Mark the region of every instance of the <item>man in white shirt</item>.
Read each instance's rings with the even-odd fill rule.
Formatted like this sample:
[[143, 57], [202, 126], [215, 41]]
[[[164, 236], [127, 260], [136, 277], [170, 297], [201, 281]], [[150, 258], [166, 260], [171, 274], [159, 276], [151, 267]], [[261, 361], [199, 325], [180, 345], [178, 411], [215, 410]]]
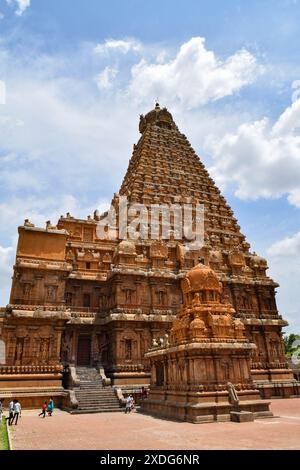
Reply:
[[8, 421], [8, 424], [11, 425], [12, 423], [14, 412], [14, 402], [12, 399], [9, 403], [8, 412], [9, 410], [9, 417], [5, 419], [9, 420]]
[[12, 421], [12, 425], [15, 420], [15, 425], [17, 425], [19, 417], [20, 416], [21, 418], [21, 405], [18, 400], [15, 400], [14, 403], [14, 413]]
[[132, 401], [131, 403], [131, 398], [129, 395], [126, 400], [125, 410], [125, 414], [130, 413], [131, 411]]

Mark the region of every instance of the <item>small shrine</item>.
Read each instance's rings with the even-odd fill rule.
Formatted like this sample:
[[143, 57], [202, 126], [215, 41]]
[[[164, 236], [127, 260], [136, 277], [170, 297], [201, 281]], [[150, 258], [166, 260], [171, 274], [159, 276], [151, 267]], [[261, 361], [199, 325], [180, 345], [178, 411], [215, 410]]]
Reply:
[[245, 337], [245, 327], [242, 321], [234, 317], [235, 311], [228, 298], [222, 296], [222, 285], [213, 269], [203, 264], [199, 264], [187, 273], [181, 284], [184, 302], [173, 324], [169, 337], [162, 338], [159, 345], [155, 340], [152, 348], [146, 355], [151, 364], [151, 382], [149, 398], [143, 403], [142, 411], [167, 418], [198, 423], [220, 421], [251, 421], [255, 418], [273, 416], [269, 409], [270, 402], [262, 399], [251, 378], [250, 359], [252, 351], [257, 347]]

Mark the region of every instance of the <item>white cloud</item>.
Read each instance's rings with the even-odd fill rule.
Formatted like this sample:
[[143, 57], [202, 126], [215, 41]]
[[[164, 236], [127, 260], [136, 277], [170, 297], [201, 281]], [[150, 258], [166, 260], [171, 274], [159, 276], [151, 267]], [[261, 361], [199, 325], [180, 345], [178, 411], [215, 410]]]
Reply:
[[280, 312], [289, 322], [289, 331], [300, 334], [299, 299], [300, 258], [300, 232], [298, 232], [293, 235], [276, 242], [268, 249], [267, 253], [270, 263], [270, 275], [280, 284], [280, 288], [278, 290], [277, 299]]
[[283, 258], [297, 257], [297, 261], [300, 265], [300, 232], [298, 232], [291, 237], [287, 237], [275, 243], [268, 249], [268, 253], [270, 256]]
[[300, 207], [300, 135], [297, 131], [300, 125], [300, 98], [284, 111], [272, 128], [269, 120], [265, 118], [259, 121], [244, 123], [233, 133], [227, 133], [221, 137], [211, 136], [206, 140], [206, 149], [214, 156], [214, 165], [211, 170], [216, 179], [224, 184], [234, 183], [237, 187], [235, 195], [243, 199], [274, 198], [287, 195], [290, 203]]
[[94, 210], [98, 209], [100, 213], [106, 211], [110, 204], [109, 199], [101, 199], [85, 204], [81, 201], [70, 194], [64, 194], [57, 200], [51, 195], [41, 198], [32, 195], [23, 197], [11, 197], [9, 201], [5, 202], [0, 202], [0, 220], [1, 234], [6, 236], [6, 238], [11, 243], [15, 242], [17, 235], [17, 226], [22, 225], [26, 217], [37, 226], [44, 227], [47, 220], [51, 220], [55, 224], [61, 215], [65, 215], [68, 212], [79, 218], [87, 218], [88, 215], [93, 215]]
[[141, 51], [142, 47], [141, 43], [134, 39], [119, 40], [113, 39], [108, 39], [101, 43], [97, 44], [94, 49], [94, 52], [99, 55], [106, 55], [111, 52], [115, 52], [123, 54], [126, 54], [131, 51], [136, 52]]
[[117, 69], [110, 66], [107, 66], [97, 77], [96, 79], [98, 88], [101, 89], [109, 89], [113, 87], [115, 77], [117, 76], [118, 71]]
[[22, 16], [22, 15], [29, 6], [30, 6], [31, 0], [6, 0], [7, 4], [10, 6], [14, 6], [18, 9], [15, 10], [15, 14], [18, 16]]
[[262, 72], [262, 67], [258, 65], [256, 58], [244, 48], [225, 60], [218, 59], [214, 53], [205, 48], [205, 38], [195, 37], [182, 45], [175, 58], [169, 61], [164, 60], [164, 55], [157, 55], [159, 62], [150, 63], [144, 58], [132, 67], [132, 80], [129, 87], [130, 95], [138, 100], [153, 100], [157, 96], [166, 103], [171, 103], [178, 99], [186, 108], [192, 108], [229, 96], [255, 81], [258, 74]]
[[[0, 80], [0, 105], [5, 104], [6, 102], [6, 85], [4, 81]], [[1, 20], [1, 15], [0, 18]]]
[[9, 303], [9, 295], [11, 283], [12, 269], [13, 260], [15, 255], [15, 247], [12, 246], [8, 247], [4, 247], [0, 245], [0, 290], [1, 306], [5, 305]]
[[293, 205], [300, 208], [300, 188], [291, 191], [288, 197], [288, 201]]

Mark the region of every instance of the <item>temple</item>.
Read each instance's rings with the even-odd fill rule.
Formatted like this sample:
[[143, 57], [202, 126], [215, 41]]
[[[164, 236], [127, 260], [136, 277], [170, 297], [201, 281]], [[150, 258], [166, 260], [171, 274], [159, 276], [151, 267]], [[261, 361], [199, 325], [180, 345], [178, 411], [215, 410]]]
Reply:
[[[186, 236], [173, 230], [169, 239], [163, 237], [126, 239], [119, 232], [121, 226], [108, 223], [105, 230], [99, 231], [99, 226], [109, 215], [95, 213], [83, 220], [68, 214], [60, 217], [56, 226], [47, 221], [45, 229], [36, 227], [27, 219], [20, 228], [9, 304], [0, 311], [0, 395], [5, 396], [17, 392], [25, 405], [40, 404], [41, 398], [50, 394], [67, 407], [74, 403], [74, 384], [84, 369], [97, 370], [107, 385], [125, 390], [133, 390], [150, 384], [153, 344], [170, 334], [176, 344], [178, 314], [187, 301], [181, 285], [189, 272], [200, 262], [212, 271], [223, 288], [218, 290], [218, 308], [228, 308], [231, 316], [231, 333], [227, 335], [231, 345], [220, 364], [226, 377], [230, 380], [234, 345], [244, 344], [241, 353], [247, 364], [249, 375], [244, 377], [253, 398], [258, 390], [262, 398], [299, 396], [300, 388], [286, 362], [282, 338], [282, 328], [288, 324], [279, 314], [276, 306], [275, 289], [279, 286], [267, 276], [267, 261], [252, 252], [231, 209], [186, 138], [178, 129], [169, 111], [156, 104], [155, 108], [140, 119], [139, 129], [141, 136], [134, 149], [127, 171], [119, 192], [114, 194], [112, 204], [118, 221], [120, 202], [126, 197], [129, 204], [142, 205], [147, 208], [156, 205], [188, 204], [194, 206], [201, 203], [204, 208], [204, 244], [198, 249], [188, 249]], [[195, 303], [193, 308], [201, 308], [201, 294]], [[199, 328], [201, 318], [194, 318], [194, 328]], [[135, 216], [129, 214], [129, 223]], [[163, 221], [161, 217], [159, 224], [163, 229]], [[242, 331], [243, 340], [237, 335]]]

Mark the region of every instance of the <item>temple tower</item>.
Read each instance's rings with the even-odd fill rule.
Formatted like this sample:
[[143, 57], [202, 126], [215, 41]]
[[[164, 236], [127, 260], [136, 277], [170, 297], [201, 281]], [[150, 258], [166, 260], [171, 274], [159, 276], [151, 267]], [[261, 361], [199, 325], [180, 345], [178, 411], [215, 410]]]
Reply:
[[[26, 397], [28, 385], [43, 392], [45, 385], [56, 386], [57, 394], [63, 397], [65, 393], [61, 386], [62, 370], [79, 367], [97, 367], [103, 370], [112, 384], [131, 392], [150, 383], [150, 359], [145, 354], [153, 343], [168, 334], [187, 294], [182, 292], [181, 282], [189, 271], [202, 260], [204, 265], [213, 270], [223, 288], [219, 294], [222, 305], [231, 305], [233, 319], [245, 327], [245, 336], [249, 343], [257, 345], [249, 353], [251, 378], [263, 397], [299, 395], [299, 385], [288, 366], [284, 353], [281, 329], [288, 324], [278, 313], [274, 292], [278, 286], [267, 274], [267, 262], [251, 250], [231, 209], [186, 138], [179, 130], [170, 112], [157, 103], [154, 109], [140, 118], [139, 127], [141, 137], [134, 147], [127, 171], [120, 189], [111, 199], [116, 215], [116, 226], [109, 222], [108, 231], [100, 232], [99, 227], [107, 218], [107, 213], [90, 215], [85, 219], [78, 219], [69, 213], [62, 215], [55, 226], [48, 221], [45, 228], [37, 228], [27, 219], [20, 228], [9, 306], [0, 309], [0, 345], [6, 359], [0, 365], [0, 390], [7, 389], [7, 383], [18, 384]], [[193, 214], [199, 204], [203, 207], [204, 219], [203, 244], [197, 248], [190, 249], [190, 242], [185, 232], [177, 230], [175, 217], [171, 217], [169, 237], [164, 236], [165, 220], [160, 216], [158, 220], [159, 236], [131, 238], [120, 233], [120, 220], [119, 201], [126, 198], [128, 208], [141, 205], [148, 211], [154, 206], [163, 207], [191, 205]], [[43, 366], [40, 370], [36, 362], [37, 350], [43, 351]], [[134, 211], [128, 211], [128, 225], [136, 218]], [[149, 221], [139, 225], [149, 233]]]

